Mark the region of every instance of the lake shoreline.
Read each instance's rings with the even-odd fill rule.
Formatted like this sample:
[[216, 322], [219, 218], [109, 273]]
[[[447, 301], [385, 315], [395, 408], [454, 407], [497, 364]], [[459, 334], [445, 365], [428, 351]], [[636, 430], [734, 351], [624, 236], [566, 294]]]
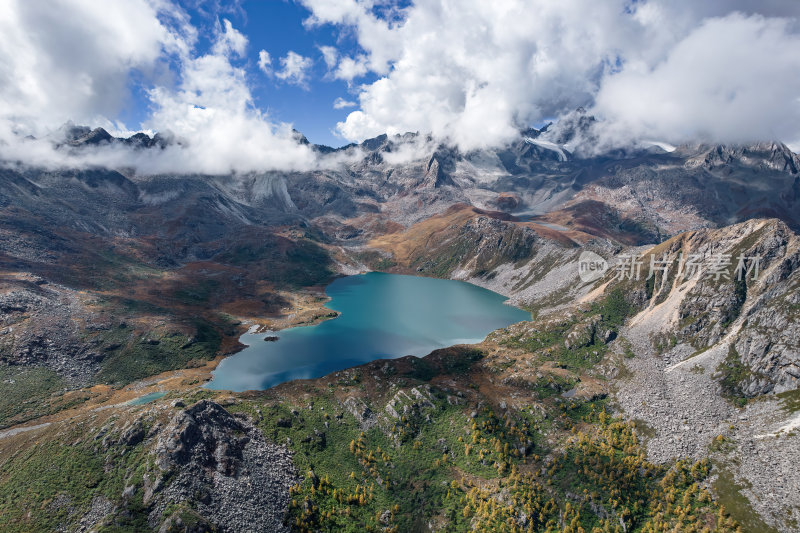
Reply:
[[[355, 275], [337, 277], [325, 288], [326, 298], [317, 297], [315, 311], [302, 320], [296, 315], [289, 317], [293, 321], [279, 330], [261, 323], [253, 325], [237, 340], [244, 348], [221, 362], [212, 372], [211, 378], [204, 386], [211, 390], [264, 390], [287, 381], [322, 377], [331, 372], [360, 365], [376, 359], [391, 359], [409, 355], [421, 357], [433, 350], [455, 345], [481, 342], [494, 329], [531, 318], [528, 312], [510, 303], [507, 297], [467, 281], [371, 271]], [[277, 341], [266, 343], [256, 341], [281, 330], [285, 333]], [[333, 326], [322, 326], [337, 317]]]

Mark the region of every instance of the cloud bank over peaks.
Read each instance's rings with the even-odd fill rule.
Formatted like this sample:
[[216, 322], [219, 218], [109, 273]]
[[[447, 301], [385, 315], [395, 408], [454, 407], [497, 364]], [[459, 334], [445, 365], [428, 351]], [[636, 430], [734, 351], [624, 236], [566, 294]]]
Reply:
[[[311, 148], [297, 141], [289, 124], [276, 123], [254, 106], [245, 70], [236, 63], [247, 55], [248, 39], [225, 18], [216, 25], [214, 41], [207, 53], [199, 54], [194, 50], [197, 33], [182, 10], [166, 0], [121, 0], [100, 4], [83, 0], [56, 0], [45, 10], [36, 2], [10, 0], [0, 13], [0, 159], [52, 167], [94, 165], [135, 168], [140, 173], [222, 173], [277, 169], [310, 169], [318, 163]], [[145, 130], [167, 132], [178, 141], [161, 150], [133, 150], [122, 145], [75, 151], [54, 148], [47, 135], [69, 120], [103, 127], [115, 134], [128, 134], [126, 127], [106, 117], [116, 117], [129, 96], [129, 88], [135, 75], [141, 77], [153, 112], [142, 125]], [[290, 55], [280, 61], [284, 69], [275, 75], [293, 83], [304, 83], [305, 58]], [[258, 58], [269, 65], [268, 56]]]
[[633, 66], [603, 80], [593, 110], [605, 119], [604, 137], [610, 142], [622, 143], [631, 138], [656, 137], [677, 141], [700, 140], [735, 142], [777, 139], [791, 142], [800, 138], [800, 35], [794, 31], [796, 23], [787, 19], [733, 13], [727, 16], [708, 19], [671, 48], [665, 59], [650, 69]]
[[[252, 50], [247, 36], [226, 17], [213, 18], [211, 44], [203, 47], [188, 12], [171, 0], [52, 0], [47, 3], [7, 0], [0, 12], [0, 159], [53, 167], [91, 165], [132, 168], [141, 173], [221, 173], [272, 170], [306, 170], [332, 164], [299, 139], [290, 125], [276, 121], [255, 105], [251, 88], [267, 75], [272, 81], [313, 91], [317, 83], [347, 83], [347, 97], [331, 98], [333, 109], [350, 111], [336, 127], [343, 138], [356, 142], [382, 134], [416, 133], [469, 150], [499, 146], [515, 139], [526, 128], [568, 116], [546, 134], [555, 137], [568, 130], [579, 106], [596, 119], [570, 138], [568, 148], [588, 155], [646, 140], [676, 145], [685, 142], [744, 142], [776, 139], [800, 149], [800, 2], [772, 0], [496, 0], [296, 0], [308, 10], [305, 29], [332, 28], [339, 37], [334, 46], [312, 41], [274, 57], [266, 49]], [[116, 136], [129, 136], [131, 127], [119, 121], [131, 99], [145, 99], [149, 115], [134, 128], [168, 135], [176, 141], [159, 150], [135, 150], [120, 144], [77, 150], [54, 148], [49, 135], [67, 121], [103, 127]], [[313, 78], [315, 59], [294, 51], [317, 47], [316, 62], [328, 68], [321, 81]]]
[[[799, 2], [727, 0], [610, 0], [602, 2], [591, 0], [504, 0], [488, 3], [481, 0], [418, 0], [406, 7], [370, 0], [301, 0], [312, 13], [307, 25], [332, 25], [355, 35], [363, 52], [359, 64], [379, 78], [361, 86], [358, 95], [360, 106], [336, 127], [345, 138], [356, 141], [384, 132], [429, 131], [466, 149], [497, 145], [511, 139], [520, 128], [550, 120], [583, 105], [600, 120], [597, 126], [601, 146], [622, 145], [642, 136], [662, 138], [675, 143], [697, 139], [730, 142], [764, 139], [800, 140], [800, 84], [798, 26]], [[388, 5], [391, 16], [382, 18], [375, 7]], [[350, 69], [349, 75], [357, 79], [362, 71]]]

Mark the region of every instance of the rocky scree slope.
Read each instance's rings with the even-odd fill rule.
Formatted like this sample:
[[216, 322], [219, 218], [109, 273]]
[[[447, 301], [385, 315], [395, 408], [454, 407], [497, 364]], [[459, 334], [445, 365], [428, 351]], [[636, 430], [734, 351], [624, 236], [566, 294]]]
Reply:
[[[180, 399], [143, 408], [119, 406], [78, 416], [73, 420], [58, 422], [47, 428], [1, 440], [0, 485], [1, 526], [4, 531], [132, 531], [239, 532], [288, 531], [283, 522], [289, 505], [289, 488], [298, 481], [290, 452], [284, 447], [269, 443], [244, 415], [234, 416], [218, 403], [202, 399], [187, 408]], [[44, 438], [45, 444], [37, 447], [35, 440]], [[34, 485], [37, 491], [25, 493]]]
[[[643, 263], [641, 280], [618, 280], [606, 278], [597, 282], [622, 290], [636, 312], [622, 329], [613, 349], [632, 356], [623, 362], [630, 375], [617, 383], [615, 399], [626, 416], [644, 423], [652, 431], [647, 441], [648, 457], [655, 462], [668, 462], [677, 457], [711, 458], [723, 477], [713, 485], [718, 493], [740, 493], [756, 511], [748, 528], [758, 530], [794, 531], [800, 512], [800, 501], [797, 497], [800, 477], [791, 465], [800, 459], [796, 428], [799, 423], [793, 401], [798, 391], [798, 320], [796, 305], [800, 238], [778, 220], [753, 220], [725, 228], [700, 230], [679, 235], [655, 247], [637, 251]], [[730, 256], [730, 277], [708, 275], [692, 276], [679, 271], [680, 259], [695, 255], [706, 264], [715, 257]], [[739, 281], [734, 273], [738, 256], [760, 259], [758, 276], [753, 280], [753, 270]], [[660, 270], [648, 279], [651, 259], [670, 268], [666, 273]]]

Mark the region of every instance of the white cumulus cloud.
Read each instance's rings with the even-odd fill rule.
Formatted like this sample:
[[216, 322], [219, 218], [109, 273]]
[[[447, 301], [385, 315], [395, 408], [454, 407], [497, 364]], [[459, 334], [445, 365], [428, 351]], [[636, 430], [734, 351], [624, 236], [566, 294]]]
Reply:
[[[207, 53], [197, 53], [194, 46], [197, 32], [181, 9], [165, 0], [117, 0], [100, 3], [87, 0], [53, 0], [47, 3], [9, 0], [0, 11], [0, 159], [9, 162], [19, 161], [48, 167], [102, 165], [116, 168], [131, 167], [142, 173], [222, 173], [277, 169], [309, 169], [318, 163], [310, 148], [297, 142], [290, 124], [276, 123], [255, 107], [244, 69], [235, 62], [245, 54], [248, 40], [226, 19], [216, 28], [215, 39]], [[139, 127], [171, 135], [178, 141], [164, 149], [134, 150], [117, 145], [75, 151], [54, 148], [49, 139], [66, 120], [108, 128], [114, 133], [129, 128], [113, 121], [128, 98], [128, 88], [134, 73], [144, 79], [153, 113]], [[302, 84], [307, 66], [305, 58], [290, 55], [280, 61], [283, 69], [275, 75]], [[24, 139], [29, 133], [40, 140]], [[265, 63], [268, 56], [260, 55], [260, 61]]]
[[800, 83], [798, 31], [800, 3], [771, 0], [641, 0], [635, 3], [628, 0], [499, 0], [491, 3], [480, 0], [417, 0], [405, 8], [389, 8], [389, 16], [380, 16], [373, 0], [301, 0], [311, 12], [307, 25], [332, 25], [356, 37], [362, 53], [351, 58], [338, 76], [351, 81], [369, 72], [379, 75], [376, 81], [360, 86], [360, 107], [336, 127], [348, 140], [358, 140], [384, 132], [427, 131], [467, 148], [499, 144], [515, 136], [519, 128], [554, 118], [583, 105], [602, 120], [607, 142], [625, 142], [636, 135], [657, 136], [671, 142], [699, 139], [737, 141], [779, 137], [786, 140], [800, 139], [799, 107]]
[[21, 0], [7, 0], [0, 9], [0, 119], [19, 133], [39, 135], [70, 120], [111, 126], [111, 118], [116, 117], [128, 100], [133, 71], [157, 79], [170, 76], [164, 60], [170, 55], [186, 55], [194, 42], [197, 33], [184, 19], [182, 13], [165, 4], [143, 0], [119, 0], [115, 2], [99, 3], [86, 0], [52, 0], [46, 4]]
[[289, 51], [286, 56], [280, 59], [282, 69], [275, 72], [275, 76], [279, 79], [291, 84], [297, 85], [304, 88], [308, 88], [308, 71], [313, 65], [313, 59], [305, 57], [293, 51]]
[[339, 97], [334, 100], [333, 107], [335, 109], [342, 109], [352, 107], [354, 107], [358, 105], [356, 102], [347, 100], [341, 97]]
[[[388, 0], [300, 0], [310, 11], [306, 27], [330, 25], [359, 44], [355, 49], [321, 45], [316, 59], [327, 66], [326, 80], [346, 80], [353, 99], [337, 98], [332, 105], [337, 109], [354, 108], [336, 128], [343, 137], [355, 141], [383, 133], [423, 132], [451, 141], [466, 149], [497, 145], [516, 137], [520, 128], [558, 117], [582, 105], [600, 119], [593, 138], [608, 147], [645, 139], [674, 144], [694, 140], [733, 142], [778, 138], [800, 147], [800, 2], [769, 0], [495, 0], [418, 0], [401, 4]], [[298, 143], [289, 124], [278, 123], [256, 107], [247, 76], [249, 39], [225, 17], [211, 27], [211, 45], [204, 48], [187, 13], [173, 0], [47, 0], [5, 0], [0, 11], [0, 159], [25, 161], [48, 166], [90, 164], [133, 167], [142, 172], [213, 172], [311, 168], [320, 163], [309, 147]], [[120, 147], [72, 153], [52, 148], [47, 136], [69, 120], [120, 132], [143, 129], [171, 133], [181, 142], [164, 150], [132, 151]], [[280, 58], [260, 49], [256, 66], [275, 80], [309, 90], [314, 60], [292, 50]], [[149, 114], [142, 124], [119, 123], [135, 89], [149, 99]], [[30, 134], [41, 141], [23, 140]]]
[[322, 55], [324, 61], [326, 65], [329, 70], [335, 68], [338, 58], [338, 51], [335, 47], [323, 45], [318, 47]]
[[355, 78], [363, 76], [368, 72], [367, 61], [365, 56], [358, 56], [356, 57], [345, 57], [340, 60], [334, 74], [335, 78], [350, 82]]
[[789, 20], [736, 13], [727, 16], [709, 19], [672, 47], [665, 59], [654, 65], [632, 66], [604, 79], [596, 98], [596, 112], [606, 118], [606, 129], [624, 142], [625, 138], [641, 138], [648, 135], [670, 139], [684, 139], [746, 141], [757, 139], [796, 139], [800, 119], [800, 35], [793, 33]]
[[248, 42], [247, 38], [240, 32], [234, 28], [231, 22], [227, 19], [223, 19], [222, 24], [217, 26], [217, 39], [212, 48], [215, 54], [221, 55], [226, 54], [234, 54], [240, 57], [244, 57]]
[[272, 70], [271, 66], [272, 64], [272, 60], [270, 55], [267, 51], [263, 49], [259, 51], [258, 60], [258, 65], [260, 70], [267, 74], [272, 75]]

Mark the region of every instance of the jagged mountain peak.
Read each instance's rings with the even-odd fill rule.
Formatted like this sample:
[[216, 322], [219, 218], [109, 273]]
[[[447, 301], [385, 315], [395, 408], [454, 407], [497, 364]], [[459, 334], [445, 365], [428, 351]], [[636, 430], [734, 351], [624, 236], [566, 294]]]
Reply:
[[49, 136], [56, 147], [67, 146], [75, 148], [108, 144], [120, 144], [142, 149], [155, 147], [162, 148], [177, 142], [175, 136], [169, 131], [156, 133], [152, 136], [144, 132], [138, 132], [128, 137], [115, 137], [102, 127], [93, 128], [83, 125], [76, 125], [70, 120]]
[[704, 166], [711, 169], [725, 165], [739, 165], [789, 173], [794, 175], [800, 173], [800, 158], [785, 144], [779, 141], [760, 141], [748, 143], [710, 144], [702, 143], [681, 145], [676, 150], [676, 154], [687, 158], [687, 163], [691, 166]]
[[548, 141], [560, 145], [565, 145], [578, 142], [583, 143], [591, 143], [596, 144], [596, 139], [591, 130], [598, 121], [593, 115], [588, 114], [584, 107], [579, 107], [574, 111], [563, 115], [557, 122], [549, 124], [543, 132], [543, 137]]
[[90, 145], [94, 145], [110, 141], [114, 138], [103, 128], [99, 127], [93, 129], [88, 126], [82, 125], [77, 125], [70, 121], [68, 121], [54, 132], [51, 136], [55, 141], [57, 145], [66, 144], [71, 146]]

